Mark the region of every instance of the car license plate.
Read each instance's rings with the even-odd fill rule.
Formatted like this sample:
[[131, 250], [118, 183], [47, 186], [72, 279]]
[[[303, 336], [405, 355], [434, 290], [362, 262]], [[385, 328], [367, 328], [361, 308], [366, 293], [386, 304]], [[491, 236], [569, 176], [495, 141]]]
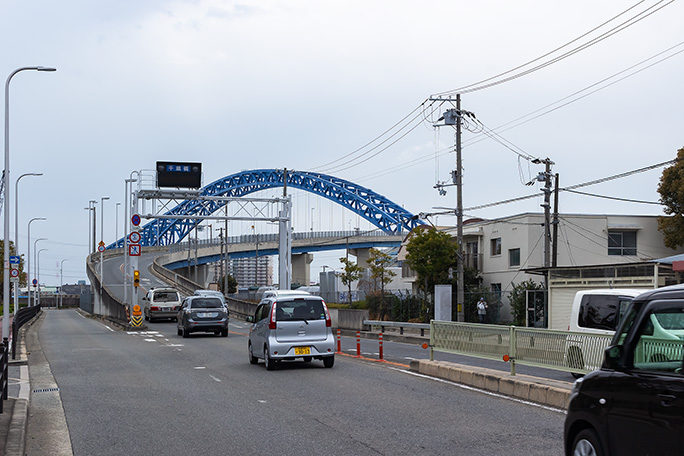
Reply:
[[204, 313], [200, 313], [197, 315], [201, 318], [214, 318], [218, 316], [218, 313], [216, 312], [202, 312]]
[[311, 351], [310, 352], [310, 347], [306, 346], [307, 347], [295, 347], [294, 349], [295, 355], [310, 355]]
[[161, 310], [164, 311], [168, 311], [171, 309], [168, 307], [161, 307]]

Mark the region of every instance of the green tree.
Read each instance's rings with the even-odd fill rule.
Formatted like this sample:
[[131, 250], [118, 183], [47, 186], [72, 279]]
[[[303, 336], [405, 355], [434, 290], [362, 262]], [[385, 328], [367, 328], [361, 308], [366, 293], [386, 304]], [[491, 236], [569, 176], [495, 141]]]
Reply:
[[664, 212], [669, 216], [664, 216], [658, 217], [658, 229], [663, 233], [665, 246], [673, 249], [684, 244], [684, 148], [678, 150], [676, 163], [664, 169], [658, 187], [658, 191], [661, 196], [660, 201], [665, 205]]
[[224, 275], [219, 282], [219, 286], [222, 292], [226, 294], [236, 293], [238, 285], [237, 281], [232, 275], [228, 274], [227, 279], [228, 285], [227, 290], [224, 290], [226, 281]]
[[371, 275], [377, 291], [377, 284], [380, 284], [380, 304], [379, 319], [383, 320], [387, 310], [387, 306], [385, 296], [385, 285], [389, 284], [396, 275], [396, 273], [388, 269], [394, 260], [392, 256], [375, 248], [370, 248], [370, 257], [367, 261], [371, 272]]
[[449, 277], [449, 269], [455, 267], [457, 263], [457, 244], [456, 239], [444, 232], [431, 228], [425, 228], [412, 231], [406, 249], [406, 264], [416, 273], [418, 287], [426, 297], [431, 295], [435, 285], [454, 283], [453, 279]]
[[364, 268], [363, 268], [352, 262], [346, 257], [341, 257], [339, 260], [344, 266], [343, 272], [336, 272], [336, 274], [341, 280], [343, 284], [348, 287], [348, 302], [351, 308], [352, 303], [352, 299], [351, 288], [353, 282], [359, 279], [362, 275]]
[[512, 283], [512, 290], [509, 296], [509, 303], [510, 303], [514, 321], [514, 325], [519, 326], [525, 326], [526, 322], [527, 302], [527, 290], [533, 291], [544, 290], [544, 286], [535, 282], [531, 279], [516, 284]]

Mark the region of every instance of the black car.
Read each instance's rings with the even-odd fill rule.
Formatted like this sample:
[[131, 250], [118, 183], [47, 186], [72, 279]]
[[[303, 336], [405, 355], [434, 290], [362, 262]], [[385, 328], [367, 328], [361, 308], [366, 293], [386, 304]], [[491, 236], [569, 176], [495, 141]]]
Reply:
[[200, 296], [188, 296], [183, 302], [177, 315], [177, 334], [187, 338], [193, 332], [213, 332], [224, 337], [228, 337], [228, 328], [229, 316], [228, 309], [218, 297]]
[[570, 397], [564, 432], [565, 455], [684, 455], [684, 285], [676, 285], [647, 292], [635, 298], [606, 352], [602, 368], [576, 381]]

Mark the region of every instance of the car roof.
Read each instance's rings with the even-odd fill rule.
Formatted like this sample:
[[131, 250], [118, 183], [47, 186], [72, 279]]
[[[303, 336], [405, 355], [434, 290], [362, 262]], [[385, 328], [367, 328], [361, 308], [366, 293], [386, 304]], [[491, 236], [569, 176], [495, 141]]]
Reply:
[[646, 291], [635, 298], [635, 301], [643, 301], [657, 299], [680, 299], [684, 298], [684, 284], [680, 284], [676, 285], [668, 286]]

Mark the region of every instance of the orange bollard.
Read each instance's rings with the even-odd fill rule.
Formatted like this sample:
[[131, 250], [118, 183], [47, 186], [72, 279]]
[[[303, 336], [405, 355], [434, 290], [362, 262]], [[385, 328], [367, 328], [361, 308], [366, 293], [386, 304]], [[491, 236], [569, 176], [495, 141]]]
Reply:
[[339, 329], [337, 329], [337, 353], [341, 353], [341, 330]]
[[356, 333], [357, 351], [357, 357], [361, 357], [360, 338], [360, 331], [357, 331]]
[[381, 331], [379, 334], [379, 359], [382, 360], [383, 360], [383, 334]]

